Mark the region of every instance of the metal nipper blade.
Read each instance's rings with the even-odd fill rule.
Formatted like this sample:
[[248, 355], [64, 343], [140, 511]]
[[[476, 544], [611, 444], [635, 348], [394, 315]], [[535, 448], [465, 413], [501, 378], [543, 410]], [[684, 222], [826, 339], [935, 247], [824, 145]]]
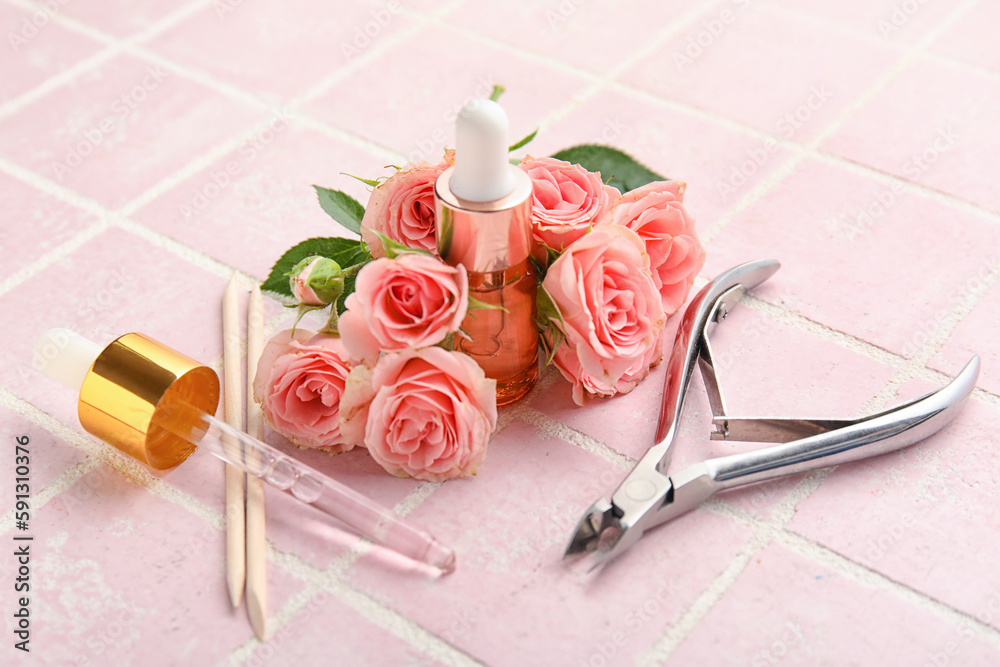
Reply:
[[[596, 501], [579, 521], [563, 557], [592, 557], [593, 568], [620, 554], [639, 539], [646, 530], [692, 510], [720, 490], [863, 459], [903, 448], [934, 434], [953, 419], [975, 386], [981, 365], [976, 355], [949, 384], [923, 397], [859, 419], [847, 420], [732, 417], [727, 414], [708, 337], [709, 328], [723, 319], [746, 291], [767, 279], [780, 267], [773, 259], [743, 264], [726, 271], [698, 292], [684, 312], [669, 359], [655, 444], [646, 452], [610, 498]], [[696, 364], [701, 368], [714, 417], [712, 439], [739, 440], [781, 443], [762, 449], [702, 461], [669, 473], [672, 448], [689, 384]]]

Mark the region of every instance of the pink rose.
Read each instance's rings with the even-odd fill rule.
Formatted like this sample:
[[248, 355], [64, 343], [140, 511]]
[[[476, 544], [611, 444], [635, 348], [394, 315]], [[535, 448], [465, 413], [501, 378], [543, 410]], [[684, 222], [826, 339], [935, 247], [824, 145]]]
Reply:
[[345, 388], [341, 398], [340, 413], [340, 427], [342, 436], [350, 442], [358, 443], [363, 445], [370, 404], [375, 395], [372, 383], [372, 369], [366, 366], [359, 365], [352, 368], [346, 379]]
[[286, 437], [297, 446], [318, 449], [332, 453], [341, 453], [361, 444], [360, 440], [350, 440], [342, 434], [340, 424], [340, 405], [350, 367], [345, 349], [337, 337], [298, 329], [293, 334], [291, 330], [281, 331], [267, 343], [259, 360], [254, 383], [254, 398], [261, 406], [265, 420], [272, 428]]
[[569, 247], [549, 268], [541, 285], [558, 309], [561, 319], [553, 318], [552, 323], [566, 337], [562, 345], [568, 348], [556, 356], [560, 370], [578, 385], [573, 392], [577, 403], [582, 404], [583, 390], [602, 395], [610, 395], [631, 389], [646, 373], [650, 365], [658, 361], [660, 333], [666, 320], [659, 295], [653, 282], [643, 242], [636, 233], [623, 226], [603, 226], [584, 236]]
[[617, 200], [602, 221], [625, 226], [633, 230], [644, 240], [649, 257], [654, 283], [661, 295], [664, 310], [667, 315], [673, 314], [686, 300], [691, 287], [705, 260], [705, 250], [697, 238], [693, 219], [683, 207], [683, 197], [686, 184], [678, 181], [656, 181], [626, 193]]
[[448, 151], [440, 164], [432, 165], [423, 161], [406, 165], [387, 180], [373, 189], [361, 223], [361, 236], [374, 258], [384, 257], [386, 253], [374, 231], [382, 234], [395, 241], [409, 247], [437, 253], [435, 217], [434, 184], [438, 176], [454, 163], [453, 152]]
[[357, 275], [355, 291], [344, 301], [347, 309], [340, 319], [339, 327], [345, 346], [352, 358], [372, 365], [380, 352], [434, 346], [458, 330], [468, 311], [468, 281], [465, 267], [450, 267], [437, 258], [421, 253], [405, 252], [393, 259], [382, 258], [365, 265]]
[[651, 366], [657, 365], [662, 356], [662, 347], [659, 342], [649, 347], [647, 353], [642, 358], [637, 358], [632, 366], [628, 368], [616, 384], [610, 387], [583, 370], [576, 352], [567, 345], [560, 345], [555, 352], [553, 362], [565, 378], [573, 384], [573, 400], [578, 406], [583, 406], [588, 396], [609, 397], [619, 394], [626, 394], [633, 390], [648, 374]]
[[[487, 446], [497, 420], [495, 381], [487, 378], [481, 368], [467, 355], [435, 347], [387, 354], [380, 358], [371, 375], [371, 389], [360, 386], [345, 397], [342, 410], [352, 416], [344, 427], [353, 432], [363, 430], [356, 422], [364, 420], [365, 444], [373, 458], [390, 473], [433, 482], [474, 475], [486, 455]], [[362, 385], [367, 378], [359, 374], [355, 379]]]
[[533, 233], [536, 243], [560, 252], [588, 232], [598, 219], [603, 216], [620, 193], [616, 188], [604, 184], [599, 173], [590, 172], [579, 165], [552, 158], [533, 158], [529, 156], [520, 162], [520, 167], [527, 172], [533, 182]]

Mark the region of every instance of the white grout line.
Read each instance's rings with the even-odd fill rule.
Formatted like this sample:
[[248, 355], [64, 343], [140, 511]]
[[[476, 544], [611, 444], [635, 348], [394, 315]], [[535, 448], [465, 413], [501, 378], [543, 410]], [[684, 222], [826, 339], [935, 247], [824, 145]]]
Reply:
[[235, 272], [238, 276], [241, 284], [250, 285], [256, 283], [256, 278], [224, 263], [203, 252], [142, 225], [121, 217], [117, 222], [116, 226], [137, 236], [186, 260], [192, 264], [206, 271], [228, 279]]
[[[180, 11], [168, 17], [142, 34], [129, 39], [124, 42], [117, 42], [103, 35], [99, 37], [100, 41], [108, 41], [112, 42], [112, 47], [101, 52], [87, 61], [66, 72], [51, 78], [40, 86], [0, 108], [0, 117], [12, 113], [42, 96], [51, 90], [63, 85], [82, 72], [97, 66], [119, 51], [125, 49], [148, 58], [158, 58], [146, 49], [139, 49], [131, 46], [133, 42], [138, 42], [169, 27], [171, 17], [178, 20], [200, 8], [208, 2], [200, 2], [188, 5]], [[601, 443], [575, 431], [531, 409], [524, 409], [516, 411], [516, 417], [540, 427], [546, 432], [567, 440], [599, 455], [621, 467], [629, 467], [631, 460], [615, 452]], [[602, 77], [596, 77], [596, 81], [580, 96], [550, 115], [542, 125], [550, 124], [567, 114], [582, 103], [585, 99], [589, 98], [614, 81], [615, 76], [629, 66], [657, 48], [659, 44], [665, 41], [681, 27], [666, 31], [657, 38], [648, 43], [646, 47], [635, 54], [610, 73]], [[167, 248], [188, 260], [212, 271], [226, 276], [232, 270], [224, 265], [201, 253], [156, 233], [150, 232], [141, 226], [124, 219], [118, 218], [114, 223], [135, 233], [143, 235], [152, 242]], [[939, 346], [943, 344], [950, 332], [957, 324], [978, 302], [986, 292], [987, 288], [982, 288], [967, 296], [947, 323], [951, 328], [944, 327], [933, 337]], [[1000, 216], [990, 211], [984, 211], [975, 205], [945, 193], [940, 193], [888, 174], [859, 165], [855, 165], [869, 172], [873, 171], [883, 178], [888, 178], [894, 182], [899, 181], [922, 192], [927, 191], [938, 197], [943, 197], [952, 205], [959, 203], [968, 205], [978, 212], [985, 213], [994, 220]], [[314, 119], [307, 119], [307, 123], [313, 127], [336, 135], [339, 140], [349, 137], [362, 142], [367, 150], [383, 151], [388, 150], [373, 144], [366, 140], [341, 129], [329, 126]], [[61, 188], [41, 187], [43, 191], [49, 192], [65, 200], [74, 199], [71, 202], [93, 212], [92, 203], [82, 201], [74, 192], [70, 198]], [[733, 210], [740, 211], [765, 193], [768, 188], [759, 188], [742, 199]], [[225, 94], [242, 96], [246, 100], [246, 94], [239, 90], [232, 87], [226, 87], [223, 82], [211, 80], [211, 87]], [[841, 163], [846, 162], [851, 163], [835, 156], [826, 156], [815, 149], [819, 142], [815, 139], [810, 144], [799, 150], [805, 153], [818, 154], [823, 158]], [[166, 186], [158, 189], [156, 186], [137, 200], [140, 204], [147, 200], [151, 200], [171, 187], [174, 182], [168, 178]], [[568, 67], [563, 63], [530, 53], [500, 42], [504, 47], [518, 51], [522, 54], [546, 62], [551, 65], [564, 68]], [[367, 609], [366, 605], [373, 605], [370, 611], [384, 622], [387, 609], [366, 597], [364, 602], [361, 606]], [[816, 329], [825, 337], [832, 335], [840, 341], [858, 341], [845, 334], [841, 334], [821, 325], [817, 325]], [[53, 253], [58, 253], [59, 248], [36, 262], [41, 267], [28, 267], [30, 276], [53, 262], [60, 256], [52, 257]], [[720, 598], [729, 585], [720, 585], [719, 590], [711, 593], [707, 598], [704, 592], [705, 602], [703, 612], [696, 620], [700, 620], [711, 608], [715, 601], [710, 597], [717, 592]], [[977, 397], [995, 407], [1000, 407], [1000, 398], [988, 392], [977, 390]], [[848, 109], [848, 113], [842, 114], [841, 123], [845, 122], [850, 116], [852, 111], [860, 107], [865, 100], [878, 93], [870, 88], [868, 96], [863, 98]], [[407, 635], [413, 632], [412, 622], [402, 617], [398, 617], [393, 623], [402, 622], [405, 627], [401, 628], [402, 634], [396, 632], [402, 636]], [[936, 378], [939, 374], [935, 371], [906, 364], [904, 359], [904, 366], [908, 366], [907, 371], [915, 371], [923, 375], [929, 374]], [[866, 343], [864, 351], [868, 356], [872, 356], [873, 352], [877, 356], [884, 356], [883, 351]], [[797, 161], [791, 160], [780, 168], [779, 171], [792, 172], [802, 158]], [[426, 641], [428, 634], [422, 629], [418, 628], [416, 641], [410, 640], [417, 646], [419, 641]], [[449, 660], [449, 664], [468, 664], [471, 659], [459, 653], [457, 661]], [[5, 390], [0, 390], [0, 403], [9, 404], [11, 395]], [[727, 570], [734, 580], [742, 569], [738, 563]], [[173, 502], [179, 502], [189, 509], [188, 504], [197, 502], [182, 495]], [[432, 492], [436, 486], [423, 491], [426, 487], [421, 486], [414, 493], [420, 492], [424, 494], [418, 504]], [[0, 168], [9, 173], [20, 169], [9, 164], [0, 162]], [[764, 181], [766, 185], [772, 187], [782, 180], [787, 174], [776, 177], [772, 173], [773, 182]], [[827, 136], [836, 130], [838, 126], [832, 126], [827, 128], [826, 132], [820, 134], [817, 139]], [[429, 635], [432, 644], [435, 649], [440, 649], [441, 640]], [[699, 9], [697, 13], [691, 12], [690, 17], [685, 17], [688, 22], [700, 16], [704, 9]], [[940, 24], [934, 35], [945, 29], [951, 24], [948, 20]], [[69, 18], [68, 22], [75, 23], [84, 32], [88, 32], [88, 27]], [[108, 224], [106, 216], [102, 215], [102, 223], [96, 226], [102, 230]], [[324, 83], [328, 86], [340, 79], [333, 75]], [[674, 639], [679, 643], [687, 633], [679, 631]], [[496, 42], [490, 38], [472, 32], [483, 41]], [[70, 252], [88, 239], [84, 238], [74, 247], [68, 248], [64, 254]], [[892, 358], [894, 366], [899, 366], [897, 356], [885, 352]], [[590, 72], [574, 72], [589, 78], [595, 78]], [[790, 318], [801, 326], [803, 318], [794, 316]], [[924, 596], [914, 592], [915, 600], [925, 600]], [[313, 97], [318, 96], [325, 86], [321, 85], [318, 91], [313, 93]], [[213, 523], [217, 523], [219, 519], [210, 514], [205, 518], [214, 519]], [[897, 64], [896, 70], [903, 71], [905, 64]], [[880, 395], [873, 399], [876, 403], [885, 398]], [[954, 12], [949, 20], [954, 21], [959, 12]], [[12, 4], [24, 6], [24, 3], [11, 0]], [[133, 205], [125, 210], [131, 211], [136, 210], [137, 206]], [[79, 238], [82, 234], [63, 245], [71, 244]], [[38, 179], [30, 179], [33, 185], [38, 185]], [[994, 272], [991, 285], [996, 282], [996, 272]], [[962, 9], [967, 10], [972, 4], [966, 3]], [[425, 24], [421, 24], [411, 32], [416, 32]], [[913, 49], [909, 52], [913, 58], [917, 50]], [[360, 595], [355, 590], [347, 595]], [[933, 355], [932, 351], [927, 353], [927, 358]], [[153, 488], [147, 486], [152, 492], [157, 493]], [[373, 52], [372, 59], [379, 54]], [[885, 84], [891, 79], [885, 77]], [[929, 42], [930, 34], [924, 41]], [[844, 561], [849, 564], [854, 565], [851, 561]], [[691, 629], [695, 626], [696, 622], [691, 624]], [[453, 26], [462, 31], [462, 27]], [[22, 178], [24, 174], [15, 174]], [[198, 169], [191, 169], [191, 174]], [[168, 491], [167, 495], [175, 495]], [[32, 421], [37, 420], [29, 416]], [[175, 174], [174, 179], [179, 180]], [[306, 99], [311, 99], [307, 94]], [[201, 161], [205, 161], [204, 155]], [[100, 212], [106, 214], [106, 210]], [[154, 478], [154, 482], [160, 482]], [[162, 488], [157, 490], [164, 492]], [[451, 646], [447, 649], [453, 650]], [[114, 455], [118, 459], [122, 458]]]
[[618, 467], [628, 469], [634, 465], [636, 460], [618, 452], [596, 439], [573, 429], [535, 409], [526, 406], [518, 412], [518, 418], [528, 424], [536, 427], [544, 433], [556, 437], [604, 459]]
[[63, 258], [69, 255], [86, 243], [101, 234], [109, 227], [103, 220], [89, 226], [65, 242], [43, 255], [27, 266], [8, 276], [0, 282], [0, 297], [34, 276], [53, 265]]
[[683, 642], [694, 630], [722, 597], [739, 578], [754, 557], [771, 541], [762, 531], [754, 534], [737, 555], [730, 560], [726, 567], [701, 593], [650, 649], [648, 649], [637, 659], [636, 664], [646, 667], [657, 667], [665, 664]]
[[977, 0], [965, 0], [967, 1], [952, 11], [947, 18], [939, 22], [933, 29], [928, 31], [920, 41], [912, 49], [907, 51], [895, 64], [891, 66], [858, 98], [830, 125], [820, 132], [811, 144], [820, 145], [848, 122], [860, 110], [882, 92], [901, 74], [914, 62], [925, 49], [929, 45], [953, 25], [979, 1]]
[[[1000, 78], [1000, 72], [986, 67], [968, 62], [934, 51], [927, 51], [928, 47], [932, 46], [931, 42], [924, 44], [922, 50], [915, 45], [874, 36], [855, 29], [850, 26], [826, 19], [792, 7], [788, 5], [774, 5], [767, 2], [763, 5], [771, 12], [804, 21], [826, 30], [863, 42], [870, 45], [900, 52], [915, 52], [922, 57], [974, 73], [984, 75], [993, 78]], [[973, 4], [979, 4], [980, 0], [975, 0]], [[968, 6], [963, 12], [973, 8]]]
[[[831, 549], [789, 529], [786, 520], [762, 519], [723, 500], [713, 500], [705, 505], [707, 511], [723, 516], [755, 530], [755, 534], [764, 536], [768, 544], [772, 541], [787, 547], [814, 562], [825, 565], [836, 571], [869, 588], [889, 592], [915, 606], [933, 613], [952, 625], [971, 629], [978, 635], [1000, 648], [1000, 631], [985, 623], [930, 596], [891, 579], [835, 552]], [[794, 501], [800, 503], [804, 497]]]
[[[755, 537], [747, 548], [730, 565], [699, 597], [678, 624], [671, 628], [654, 646], [642, 662], [661, 663], [672, 655], [688, 635], [731, 587], [752, 557], [771, 541], [755, 532]], [[907, 68], [916, 55], [911, 50], [877, 79], [858, 100], [841, 112], [835, 120], [808, 143], [806, 148], [814, 149], [845, 124], [868, 102], [883, 90]], [[804, 156], [800, 153], [784, 163], [760, 185], [744, 197], [709, 230], [709, 239], [720, 232], [734, 216], [733, 210], [740, 211], [781, 182], [803, 161]], [[829, 471], [809, 475], [779, 505], [777, 512], [783, 516], [778, 525], [783, 529], [793, 515], [797, 504], [807, 498], [818, 488]], [[937, 25], [936, 30], [928, 32], [918, 45], [920, 49], [949, 27], [978, 0], [968, 0], [964, 5], [950, 14], [948, 18]], [[889, 385], [900, 385], [915, 375], [912, 366], [898, 372]], [[887, 401], [894, 386], [877, 394], [872, 402]], [[978, 302], [974, 297], [966, 301]], [[964, 300], [960, 308], [967, 304]]]
[[50, 179], [0, 156], [0, 171], [1, 171], [24, 182], [43, 192], [83, 210], [100, 219], [108, 217], [111, 213], [95, 201], [55, 182]]
[[1000, 631], [969, 614], [925, 594], [908, 587], [843, 556], [792, 531], [782, 531], [777, 534], [776, 541], [784, 546], [790, 548], [813, 561], [830, 567], [869, 588], [889, 591], [911, 605], [931, 612], [952, 625], [973, 631], [976, 636], [989, 642], [996, 648], [1000, 648]]
[[[70, 466], [55, 479], [43, 488], [31, 494], [30, 501], [32, 521], [39, 510], [55, 497], [76, 483], [79, 479], [98, 467], [99, 463], [93, 456], [85, 455], [82, 460]], [[0, 518], [0, 537], [15, 527], [15, 510], [13, 509]], [[0, 403], [6, 400], [0, 393]]]
[[394, 511], [401, 516], [405, 517], [412, 513], [424, 503], [441, 485], [441, 483], [423, 482], [413, 490], [402, 500], [394, 507]]
[[5, 103], [0, 106], [0, 120], [6, 119], [63, 86], [76, 79], [81, 75], [98, 67], [121, 53], [120, 47], [106, 47], [93, 55], [50, 77], [36, 87]]
[[389, 147], [385, 146], [363, 136], [325, 122], [305, 113], [300, 113], [295, 118], [296, 124], [308, 129], [314, 130], [330, 138], [366, 151], [382, 159], [393, 162], [406, 163], [406, 157], [401, 153]]
[[613, 82], [612, 88], [647, 102], [724, 128], [736, 133], [765, 142], [773, 142], [776, 146], [793, 154], [814, 159], [824, 164], [831, 165], [890, 186], [899, 187], [900, 191], [924, 197], [958, 210], [984, 217], [994, 223], [1000, 224], [1000, 212], [994, 211], [958, 196], [906, 178], [897, 174], [879, 169], [824, 150], [818, 146], [811, 146], [770, 133], [740, 121], [678, 101], [660, 97], [649, 91], [621, 82]]
[[[661, 664], [670, 658], [688, 636], [739, 578], [751, 560], [765, 548], [793, 517], [797, 504], [812, 494], [829, 474], [829, 470], [820, 470], [809, 474], [771, 510], [772, 524], [751, 525], [755, 533], [741, 551], [728, 565], [702, 592], [681, 616], [642, 657], [639, 662], [644, 665]], [[729, 507], [724, 501], [713, 499], [704, 505], [709, 508], [718, 506]]]
[[[8, 408], [55, 436], [77, 447], [86, 454], [85, 461], [71, 467], [43, 491], [52, 490], [49, 497], [40, 495], [33, 498], [36, 510], [70, 487], [83, 476], [103, 463], [112, 471], [145, 488], [151, 493], [196, 515], [218, 530], [224, 530], [224, 520], [221, 513], [155, 477], [140, 465], [117, 453], [111, 446], [78, 432], [5, 389], [0, 388], [0, 405]], [[447, 664], [464, 666], [478, 663], [406, 618], [336, 579], [346, 568], [342, 566], [333, 571], [321, 572], [295, 555], [278, 551], [269, 543], [269, 558], [283, 569], [303, 580], [317, 582], [374, 623], [408, 641], [418, 648]], [[429, 484], [417, 487], [401, 504], [402, 509], [412, 511], [439, 485]], [[346, 560], [352, 564], [362, 553], [348, 553]], [[0, 534], [9, 528], [5, 516], [0, 522]]]
[[[326, 570], [320, 571], [294, 553], [282, 552], [269, 548], [269, 558], [283, 569], [306, 583], [306, 588], [297, 594], [276, 614], [268, 619], [270, 641], [281, 637], [287, 624], [313, 600], [318, 596], [330, 593], [340, 602], [350, 607], [376, 626], [397, 636], [422, 652], [446, 664], [461, 667], [480, 664], [471, 657], [428, 631], [409, 618], [347, 583], [342, 578], [348, 569], [371, 548], [371, 543], [361, 542], [333, 560]], [[229, 664], [241, 664], [252, 656], [264, 643], [253, 637], [231, 653], [228, 659]], [[411, 495], [430, 496], [419, 487]]]
[[220, 529], [224, 524], [220, 513], [206, 506], [189, 495], [172, 487], [165, 482], [153, 476], [143, 466], [119, 453], [110, 445], [77, 431], [4, 388], [0, 388], [0, 405], [10, 409], [56, 437], [76, 447], [86, 454], [95, 464], [100, 463], [126, 479], [145, 488], [154, 495], [178, 505]]
[[[133, 44], [150, 39], [171, 27], [213, 0], [195, 0], [162, 18], [144, 30], [124, 39], [119, 39], [108, 35], [79, 20], [66, 16], [61, 10], [52, 15], [50, 20], [78, 33], [82, 34], [105, 47], [93, 55], [54, 75], [35, 88], [0, 106], [0, 120], [14, 114], [55, 90], [69, 83], [83, 74], [95, 69], [127, 49]], [[26, 10], [38, 10], [44, 6], [39, 3], [34, 3], [27, 0], [7, 0], [7, 4]]]

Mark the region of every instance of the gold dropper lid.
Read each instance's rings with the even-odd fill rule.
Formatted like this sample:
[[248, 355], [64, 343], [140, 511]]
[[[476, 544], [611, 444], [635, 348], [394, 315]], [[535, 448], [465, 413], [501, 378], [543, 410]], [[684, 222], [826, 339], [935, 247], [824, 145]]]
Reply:
[[177, 424], [168, 430], [163, 424], [184, 419], [184, 414], [165, 410], [164, 406], [176, 400], [185, 402], [210, 415], [215, 414], [220, 396], [219, 378], [214, 370], [142, 334], [129, 333], [115, 340], [100, 353], [85, 376], [79, 392], [78, 417], [85, 430], [139, 461], [157, 469], [167, 469], [177, 466], [193, 453], [195, 446], [179, 437], [173, 432], [188, 432], [195, 424]]

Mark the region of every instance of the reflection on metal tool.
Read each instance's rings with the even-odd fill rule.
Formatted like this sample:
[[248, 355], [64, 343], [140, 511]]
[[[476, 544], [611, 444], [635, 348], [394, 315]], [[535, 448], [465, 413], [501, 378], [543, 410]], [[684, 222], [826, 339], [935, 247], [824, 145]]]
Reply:
[[[708, 338], [709, 328], [723, 320], [745, 292], [771, 277], [781, 265], [776, 260], [760, 260], [739, 265], [718, 276], [695, 296], [684, 313], [669, 360], [655, 442], [610, 498], [596, 501], [580, 521], [566, 549], [564, 557], [588, 556], [594, 567], [621, 554], [647, 530], [690, 511], [718, 491], [788, 475], [842, 464], [901, 449], [933, 435], [952, 420], [974, 387], [980, 371], [979, 356], [974, 356], [956, 378], [936, 392], [876, 414], [854, 420], [826, 420], [734, 417], [727, 415]], [[763, 449], [706, 460], [671, 473], [669, 466], [684, 401], [696, 363], [700, 366], [714, 417], [713, 439], [782, 443]]]

